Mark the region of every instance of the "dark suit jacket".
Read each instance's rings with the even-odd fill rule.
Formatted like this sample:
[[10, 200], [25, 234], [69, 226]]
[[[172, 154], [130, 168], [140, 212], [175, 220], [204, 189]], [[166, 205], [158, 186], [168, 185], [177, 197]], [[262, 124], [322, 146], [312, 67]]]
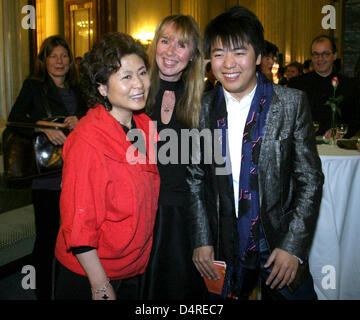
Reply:
[[[24, 82], [21, 90], [12, 108], [7, 121], [34, 123], [40, 120], [48, 117], [44, 103], [44, 95], [42, 92], [43, 85], [38, 80], [27, 78]], [[52, 80], [48, 80], [45, 86], [45, 97], [51, 110], [52, 116], [69, 116], [68, 112], [59, 95], [56, 87]], [[77, 98], [77, 107], [78, 105], [76, 116], [80, 119], [86, 112], [86, 106], [80, 94], [80, 89], [76, 88], [72, 88]], [[34, 131], [31, 129], [26, 131], [30, 134]]]
[[[259, 169], [258, 178], [260, 205], [260, 216], [264, 232], [270, 251], [280, 248], [305, 261], [307, 260], [318, 216], [322, 193], [323, 177], [320, 160], [317, 153], [310, 112], [305, 94], [297, 90], [274, 85], [273, 98], [267, 116], [265, 130], [259, 157]], [[232, 182], [227, 175], [217, 175], [214, 156], [211, 164], [206, 164], [207, 151], [202, 145], [192, 157], [200, 164], [193, 163], [187, 167], [187, 180], [191, 193], [189, 206], [191, 221], [194, 248], [209, 245], [215, 246], [215, 259], [225, 260], [230, 266], [238, 253], [238, 246], [237, 223], [235, 214]], [[203, 100], [199, 128], [201, 133], [206, 127], [212, 130], [216, 127], [216, 121], [222, 118], [224, 114], [220, 114], [213, 108], [221, 89], [219, 85], [215, 89], [205, 94]], [[215, 137], [214, 149], [220, 148]], [[227, 116], [224, 99], [222, 111]]]

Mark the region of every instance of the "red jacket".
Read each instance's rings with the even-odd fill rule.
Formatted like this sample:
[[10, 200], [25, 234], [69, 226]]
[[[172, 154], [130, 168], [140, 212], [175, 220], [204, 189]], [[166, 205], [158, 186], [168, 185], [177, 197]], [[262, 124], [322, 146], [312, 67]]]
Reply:
[[99, 257], [107, 275], [111, 279], [120, 279], [127, 278], [143, 273], [148, 263], [152, 242], [152, 234], [157, 207], [160, 181], [159, 175], [154, 156], [155, 152], [154, 146], [157, 138], [155, 127], [149, 117], [142, 113], [133, 116], [137, 128], [143, 131], [146, 143], [147, 157], [136, 149], [127, 138], [121, 126], [102, 106], [98, 105], [95, 109], [90, 109], [85, 117], [80, 120], [74, 131], [70, 134], [65, 143], [63, 153], [64, 162], [60, 208], [62, 221], [57, 240], [55, 252], [56, 258], [66, 267], [76, 273], [86, 275], [74, 254], [69, 250], [73, 247], [88, 246], [97, 248]]

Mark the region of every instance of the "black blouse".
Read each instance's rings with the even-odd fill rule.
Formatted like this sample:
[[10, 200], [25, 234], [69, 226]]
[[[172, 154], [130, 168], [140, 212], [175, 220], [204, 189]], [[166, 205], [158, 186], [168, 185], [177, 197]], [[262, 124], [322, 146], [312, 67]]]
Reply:
[[[171, 205], [180, 206], [184, 205], [185, 198], [188, 191], [188, 188], [186, 182], [186, 164], [181, 164], [181, 130], [187, 128], [177, 120], [176, 113], [177, 104], [183, 92], [183, 81], [171, 82], [160, 79], [160, 88], [156, 98], [155, 112], [151, 117], [156, 123], [161, 140], [157, 145], [158, 157], [157, 159], [161, 182], [160, 186], [159, 205]], [[174, 111], [168, 124], [164, 124], [161, 120], [161, 107], [163, 95], [166, 90], [169, 91], [174, 91], [176, 99]], [[170, 163], [162, 163], [164, 162], [161, 155], [164, 155], [164, 151], [167, 150], [166, 155], [166, 159], [173, 159], [173, 156], [170, 157], [171, 150], [175, 150], [176, 147], [178, 151], [177, 159]], [[175, 134], [176, 132], [177, 141], [173, 141], [169, 136], [163, 138], [161, 132], [165, 129], [172, 129]]]

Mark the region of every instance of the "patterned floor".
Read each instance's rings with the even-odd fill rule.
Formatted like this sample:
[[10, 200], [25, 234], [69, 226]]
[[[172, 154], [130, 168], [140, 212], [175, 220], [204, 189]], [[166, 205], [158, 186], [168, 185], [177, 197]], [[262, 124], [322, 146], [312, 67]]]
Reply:
[[[24, 290], [21, 285], [21, 281], [25, 275], [19, 271], [4, 277], [0, 277], [0, 300], [35, 300], [36, 298], [33, 290]], [[31, 189], [10, 189], [6, 187], [3, 181], [2, 175], [0, 173], [0, 213], [8, 211], [27, 205], [31, 203]]]

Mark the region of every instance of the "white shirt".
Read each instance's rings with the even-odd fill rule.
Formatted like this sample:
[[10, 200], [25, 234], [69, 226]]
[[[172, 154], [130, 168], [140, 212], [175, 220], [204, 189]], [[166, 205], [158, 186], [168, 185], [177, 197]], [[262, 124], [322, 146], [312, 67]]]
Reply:
[[251, 103], [254, 97], [257, 86], [256, 84], [254, 88], [250, 93], [246, 95], [239, 101], [235, 98], [228, 92], [224, 88], [224, 93], [227, 111], [228, 115], [227, 119], [228, 123], [228, 145], [229, 149], [232, 173], [236, 216], [238, 217], [239, 186], [239, 184], [241, 165], [242, 149], [243, 135], [247, 117], [250, 109]]

